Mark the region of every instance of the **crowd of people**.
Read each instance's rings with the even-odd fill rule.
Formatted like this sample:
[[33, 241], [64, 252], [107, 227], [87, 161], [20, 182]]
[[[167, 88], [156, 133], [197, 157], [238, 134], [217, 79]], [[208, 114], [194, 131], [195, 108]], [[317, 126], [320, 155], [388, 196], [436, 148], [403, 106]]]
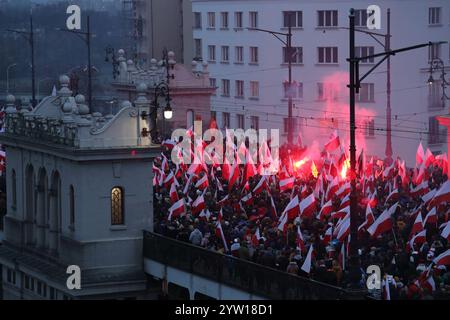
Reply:
[[[442, 263], [436, 263], [436, 258], [446, 254], [450, 248], [448, 236], [443, 236], [447, 224], [450, 206], [446, 196], [435, 202], [436, 192], [445, 187], [448, 179], [446, 159], [418, 151], [416, 167], [408, 169], [399, 158], [391, 164], [359, 155], [357, 175], [358, 247], [357, 254], [362, 269], [357, 273], [349, 271], [349, 213], [350, 174], [346, 157], [342, 147], [335, 141], [332, 146], [326, 145], [319, 159], [309, 159], [307, 149], [295, 154], [303, 154], [303, 158], [292, 159], [294, 152], [282, 151], [277, 174], [262, 176], [257, 163], [250, 170], [247, 164], [175, 164], [172, 158], [174, 142], [166, 143], [164, 151], [154, 162], [154, 204], [155, 232], [217, 252], [264, 265], [275, 269], [344, 288], [357, 284], [366, 289], [367, 278], [366, 269], [373, 264], [380, 267], [382, 279], [380, 279], [382, 296], [386, 299], [450, 299], [450, 266], [447, 259], [441, 259]], [[236, 155], [243, 147], [232, 142]], [[387, 212], [390, 217], [385, 221], [380, 221]], [[238, 173], [238, 179], [232, 178], [234, 170]], [[192, 151], [199, 145], [194, 142]]]

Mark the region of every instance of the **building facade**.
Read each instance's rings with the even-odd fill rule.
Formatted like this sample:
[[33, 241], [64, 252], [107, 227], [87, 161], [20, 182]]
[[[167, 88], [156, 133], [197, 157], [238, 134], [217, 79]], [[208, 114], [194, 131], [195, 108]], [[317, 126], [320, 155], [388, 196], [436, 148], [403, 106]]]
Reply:
[[136, 62], [140, 65], [149, 65], [151, 58], [162, 58], [162, 53], [165, 48], [171, 48], [182, 63], [190, 64], [193, 58], [192, 53], [192, 23], [191, 4], [189, 0], [123, 0], [123, 10], [133, 39], [133, 43]]
[[[348, 65], [349, 49], [348, 14], [350, 8], [354, 8], [357, 28], [382, 34], [387, 34], [387, 9], [390, 9], [391, 50], [423, 43], [450, 40], [450, 2], [441, 0], [426, 1], [375, 1], [381, 10], [381, 30], [371, 30], [367, 28], [367, 9], [374, 1], [332, 1], [328, 0], [304, 1], [284, 0], [280, 1], [260, 0], [192, 0], [194, 55], [209, 63], [211, 85], [217, 88], [217, 93], [212, 102], [212, 110], [216, 115], [219, 128], [275, 128], [280, 130], [282, 140], [287, 138], [288, 95], [293, 96], [294, 137], [300, 137], [305, 145], [313, 145], [315, 141], [322, 143], [328, 140], [330, 134], [337, 128], [347, 147], [349, 126], [348, 107]], [[399, 156], [405, 159], [408, 165], [414, 165], [414, 154], [420, 141], [434, 153], [447, 152], [445, 128], [438, 125], [436, 116], [445, 112], [448, 101], [443, 104], [441, 83], [436, 81], [431, 85], [427, 84], [430, 60], [440, 58], [450, 71], [450, 48], [446, 43], [399, 54], [390, 58], [391, 68], [392, 149], [394, 158]], [[364, 148], [367, 154], [384, 158], [387, 137], [387, 67], [385, 62], [363, 81], [357, 100], [357, 150]], [[356, 37], [357, 55], [364, 56], [384, 51], [384, 38], [357, 32]], [[285, 44], [269, 33], [247, 29], [256, 28], [287, 33], [290, 20], [292, 29], [292, 70], [293, 87], [287, 86], [288, 72]], [[361, 77], [380, 60], [376, 57], [360, 64]], [[440, 77], [437, 69], [434, 73], [434, 80]]]
[[[68, 87], [70, 79], [66, 76], [60, 76], [61, 87], [56, 96], [46, 97], [32, 112], [26, 108], [16, 109], [13, 96], [8, 96], [6, 111], [6, 129], [0, 138], [7, 155], [7, 214], [4, 219], [5, 228], [3, 243], [0, 247], [0, 262], [3, 274], [3, 299], [86, 299], [147, 298], [149, 294], [146, 277], [142, 266], [142, 229], [152, 228], [153, 218], [151, 164], [159, 149], [150, 146], [149, 138], [141, 135], [140, 128], [148, 126], [148, 121], [139, 116], [144, 111], [149, 113], [150, 103], [146, 96], [146, 84], [137, 84], [137, 96], [134, 103], [123, 101], [121, 110], [115, 115], [103, 115], [97, 112], [91, 113], [83, 95], [73, 96]], [[81, 290], [69, 290], [66, 284], [68, 265], [81, 268]]]

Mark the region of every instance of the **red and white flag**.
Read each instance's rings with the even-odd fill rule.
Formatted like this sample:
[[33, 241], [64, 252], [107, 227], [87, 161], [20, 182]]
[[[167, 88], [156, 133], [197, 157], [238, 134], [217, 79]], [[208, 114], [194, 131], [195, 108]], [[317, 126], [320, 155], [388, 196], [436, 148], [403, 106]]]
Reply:
[[418, 185], [410, 191], [410, 196], [415, 198], [416, 197], [422, 196], [429, 191], [428, 185], [428, 181], [425, 181]]
[[437, 223], [438, 218], [437, 216], [436, 207], [433, 207], [426, 216], [423, 222], [425, 226], [426, 225], [436, 225]]
[[447, 222], [444, 228], [441, 233], [441, 236], [448, 241], [450, 241], [450, 223]]
[[319, 220], [323, 220], [333, 212], [333, 205], [331, 200], [330, 200], [324, 204], [321, 208], [319, 212], [318, 217]]
[[267, 181], [265, 176], [262, 176], [260, 180], [256, 186], [255, 187], [253, 191], [254, 194], [257, 195], [261, 193], [264, 189], [267, 189]]
[[218, 238], [222, 240], [224, 246], [225, 252], [227, 252], [229, 251], [226, 239], [224, 235], [220, 221], [217, 221], [216, 226], [216, 228], [215, 233]]
[[279, 185], [280, 187], [280, 192], [285, 192], [283, 191], [291, 190], [293, 188], [295, 180], [295, 177], [291, 177], [293, 178], [289, 178], [281, 180], [280, 181]]
[[329, 141], [326, 143], [324, 147], [326, 152], [332, 152], [337, 149], [340, 145], [339, 135], [338, 134], [337, 129], [331, 136]]
[[411, 251], [414, 251], [414, 246], [415, 244], [420, 245], [426, 242], [426, 228], [411, 238], [410, 243], [409, 241]]
[[270, 211], [271, 215], [274, 220], [278, 218], [277, 209], [273, 200], [273, 198], [274, 197], [270, 196], [271, 204]]
[[175, 185], [175, 183], [172, 183], [170, 190], [170, 191], [169, 195], [172, 203], [174, 203], [178, 201], [179, 199], [177, 191]]
[[330, 200], [333, 196], [339, 189], [339, 180], [336, 176], [328, 186], [326, 194], [326, 200]]
[[304, 241], [300, 227], [301, 226], [297, 226], [297, 233], [296, 242], [297, 248], [301, 251], [303, 251], [305, 247]]
[[433, 199], [432, 199], [430, 204], [433, 205], [435, 205], [445, 202], [449, 203], [450, 201], [450, 179], [444, 183], [434, 195]]
[[169, 214], [168, 219], [169, 221], [180, 216], [185, 214], [185, 205], [184, 198], [182, 198], [171, 206], [169, 209]]
[[234, 184], [238, 182], [239, 175], [240, 171], [239, 170], [239, 166], [235, 163], [232, 168], [230, 174], [229, 182], [228, 187], [228, 188], [230, 192]]
[[344, 208], [332, 213], [331, 216], [332, 219], [341, 219], [345, 217], [349, 214], [350, 210], [350, 206], [348, 206]]
[[330, 226], [325, 232], [324, 236], [323, 236], [322, 240], [324, 244], [324, 245], [328, 245], [330, 242], [332, 238], [332, 226]]
[[278, 227], [277, 225], [278, 230], [282, 231], [284, 233], [286, 230], [286, 224], [288, 220], [288, 213], [286, 212], [284, 212], [281, 216], [279, 220]]
[[339, 210], [340, 210], [350, 205], [350, 197], [348, 193], [342, 200], [340, 206], [339, 205]]
[[421, 141], [420, 143], [417, 150], [416, 155], [416, 167], [424, 162], [425, 158], [423, 147]]
[[449, 266], [450, 264], [450, 249], [447, 249], [447, 250], [433, 260], [434, 263], [439, 266], [440, 265], [445, 265]]
[[371, 236], [376, 238], [377, 237], [381, 234], [392, 229], [392, 215], [395, 211], [397, 209], [398, 203], [397, 203], [387, 210], [384, 211], [376, 220], [367, 230]]
[[303, 271], [309, 274], [311, 270], [312, 259], [313, 245], [311, 244], [305, 260], [301, 268]]
[[342, 221], [340, 225], [339, 231], [337, 237], [338, 240], [342, 242], [348, 236], [350, 232], [350, 215], [347, 215]]
[[251, 192], [249, 193], [243, 197], [241, 198], [241, 202], [242, 202], [246, 205], [248, 206], [249, 205], [253, 204], [253, 197]]
[[434, 155], [433, 154], [429, 149], [428, 147], [425, 154], [425, 167], [427, 168], [434, 163], [435, 159]]
[[297, 194], [288, 204], [284, 210], [282, 216], [285, 214], [286, 214], [288, 219], [293, 219], [300, 214], [298, 195], [297, 197]]
[[422, 219], [422, 215], [420, 211], [419, 211], [414, 222], [412, 229], [411, 228], [410, 238], [416, 234], [416, 233], [421, 232], [424, 228], [423, 220]]
[[314, 195], [315, 194], [310, 194], [310, 195], [301, 201], [299, 205], [300, 209], [300, 215], [303, 217], [312, 217], [316, 208], [316, 201]]
[[388, 196], [386, 199], [385, 203], [388, 203], [390, 201], [397, 201], [399, 198], [399, 194], [398, 189], [394, 189]]
[[193, 214], [195, 215], [201, 212], [202, 210], [206, 208], [206, 206], [203, 195], [201, 195], [196, 198], [196, 199], [192, 204], [192, 209], [191, 207], [192, 213]]
[[425, 206], [433, 199], [437, 192], [437, 189], [434, 189], [430, 191], [429, 192], [422, 196], [422, 201], [423, 199], [424, 203]]
[[350, 194], [351, 189], [351, 185], [350, 182], [346, 182], [336, 191], [335, 195], [338, 197], [342, 198], [349, 194]]
[[209, 183], [207, 174], [204, 174], [202, 178], [198, 180], [195, 186], [198, 189], [203, 191], [205, 189], [209, 186]]

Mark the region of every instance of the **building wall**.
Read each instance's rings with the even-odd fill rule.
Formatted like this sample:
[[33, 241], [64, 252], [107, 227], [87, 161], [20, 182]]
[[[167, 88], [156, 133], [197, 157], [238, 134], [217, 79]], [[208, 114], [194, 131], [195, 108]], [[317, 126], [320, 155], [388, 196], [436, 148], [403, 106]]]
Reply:
[[[212, 110], [216, 111], [219, 126], [223, 127], [223, 111], [230, 114], [231, 127], [237, 127], [237, 114], [244, 114], [246, 129], [250, 124], [250, 116], [259, 116], [259, 128], [278, 128], [285, 138], [282, 119], [287, 117], [287, 101], [284, 97], [282, 82], [288, 79], [287, 65], [282, 63], [282, 43], [270, 34], [245, 29], [249, 26], [249, 11], [258, 11], [258, 28], [284, 32], [288, 31], [283, 26], [283, 11], [303, 11], [303, 27], [293, 29], [293, 46], [303, 47], [303, 63], [293, 65], [293, 80], [303, 83], [303, 98], [294, 99], [294, 117], [299, 117], [299, 125], [304, 143], [311, 145], [316, 140], [323, 144], [336, 126], [348, 147], [348, 71], [348, 30], [336, 28], [317, 28], [317, 10], [338, 10], [338, 27], [348, 27], [348, 12], [350, 8], [365, 9], [375, 1], [337, 1], [323, 0], [302, 2], [291, 0], [274, 1], [264, 0], [218, 1], [193, 0], [193, 12], [201, 12], [202, 27], [194, 30], [193, 39], [202, 39], [202, 59], [208, 61], [208, 45], [216, 45], [216, 62], [209, 62], [210, 78], [216, 78], [218, 93], [212, 100]], [[391, 106], [392, 110], [392, 134], [394, 157], [398, 155], [405, 159], [408, 165], [413, 165], [417, 146], [421, 140], [426, 148], [428, 142], [429, 118], [447, 112], [441, 108], [430, 111], [428, 107], [429, 87], [425, 84], [428, 77], [428, 48], [422, 48], [413, 51], [401, 53], [391, 58], [392, 82]], [[382, 10], [381, 30], [373, 30], [380, 33], [386, 33], [386, 9], [391, 8], [391, 48], [395, 49], [432, 41], [450, 41], [450, 2], [442, 0], [420, 1], [379, 0], [375, 2]], [[366, 137], [363, 132], [358, 134], [358, 152], [362, 147], [370, 155], [377, 155], [384, 159], [386, 137], [386, 62], [378, 68], [363, 82], [374, 83], [375, 102], [358, 103], [357, 119], [362, 127], [366, 120], [374, 120], [375, 133], [373, 137]], [[318, 65], [318, 47], [338, 47], [338, 64]], [[318, 100], [318, 82], [328, 82], [337, 84], [337, 99], [326, 102]], [[373, 46], [375, 53], [384, 51], [382, 46], [366, 34], [356, 34], [356, 46]], [[437, 26], [428, 26], [428, 7], [441, 7], [442, 23]], [[235, 46], [244, 46], [244, 64], [234, 64]], [[259, 81], [259, 97], [254, 99], [249, 98], [250, 81]], [[230, 97], [221, 97], [221, 79], [230, 79]], [[244, 80], [244, 98], [235, 98], [235, 80]], [[249, 50], [251, 46], [258, 47], [259, 63], [249, 64]], [[220, 12], [229, 12], [229, 29], [224, 31], [220, 27]], [[243, 29], [234, 29], [234, 14], [238, 11], [243, 12]], [[447, 43], [441, 46], [441, 57], [446, 64], [450, 65], [450, 51]], [[224, 45], [229, 46], [230, 63], [221, 63], [221, 49]], [[207, 28], [207, 12], [215, 12], [216, 29]], [[438, 153], [447, 151], [444, 138], [443, 143], [428, 145], [432, 151]], [[361, 75], [368, 71], [375, 63], [360, 66]], [[439, 75], [435, 73], [433, 78], [437, 79]]]

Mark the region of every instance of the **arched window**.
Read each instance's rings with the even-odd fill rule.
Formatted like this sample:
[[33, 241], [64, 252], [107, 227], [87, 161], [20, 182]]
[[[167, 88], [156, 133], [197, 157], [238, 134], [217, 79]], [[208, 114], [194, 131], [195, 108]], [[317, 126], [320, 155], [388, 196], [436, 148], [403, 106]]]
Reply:
[[72, 186], [71, 184], [70, 189], [69, 199], [70, 211], [70, 218], [69, 216], [70, 221], [69, 221], [71, 229], [72, 228], [74, 228], [75, 224], [75, 201], [74, 197], [75, 197], [73, 184]]
[[111, 189], [111, 224], [114, 225], [123, 225], [124, 223], [124, 198], [123, 189], [120, 187], [115, 187]]
[[16, 209], [17, 203], [17, 188], [16, 173], [14, 169], [12, 171], [12, 191], [12, 205], [13, 209]]

